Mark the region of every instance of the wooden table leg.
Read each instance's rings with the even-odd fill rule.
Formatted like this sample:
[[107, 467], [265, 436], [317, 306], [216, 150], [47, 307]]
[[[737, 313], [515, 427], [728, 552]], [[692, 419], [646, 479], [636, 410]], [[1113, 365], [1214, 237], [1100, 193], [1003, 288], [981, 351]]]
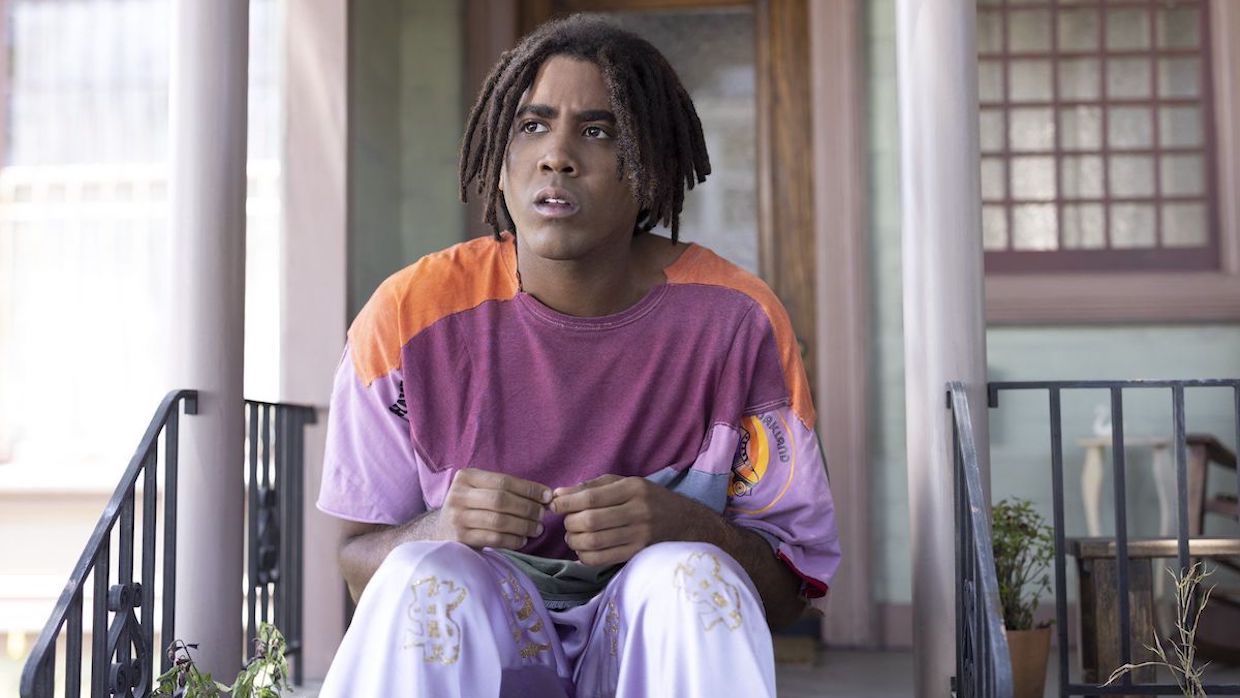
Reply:
[[[1118, 578], [1116, 559], [1077, 559], [1080, 582], [1081, 645], [1082, 679], [1085, 684], [1099, 684], [1106, 681], [1112, 672], [1122, 664], [1120, 635]], [[1129, 560], [1129, 598], [1132, 662], [1139, 663], [1153, 658], [1153, 654], [1145, 646], [1153, 642], [1154, 622], [1151, 565], [1149, 560]], [[1152, 666], [1130, 672], [1133, 681], [1139, 683], [1153, 682], [1156, 678], [1156, 671]]]

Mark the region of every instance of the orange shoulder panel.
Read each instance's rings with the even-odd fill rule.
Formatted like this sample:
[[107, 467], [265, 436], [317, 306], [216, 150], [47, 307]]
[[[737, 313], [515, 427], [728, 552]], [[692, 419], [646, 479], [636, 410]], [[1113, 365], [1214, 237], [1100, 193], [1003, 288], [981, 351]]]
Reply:
[[664, 271], [669, 283], [715, 285], [739, 291], [753, 299], [764, 311], [773, 329], [792, 408], [804, 425], [811, 430], [815, 428], [816, 417], [806, 374], [789, 316], [780, 300], [764, 281], [707, 249], [695, 243]]
[[356, 375], [366, 386], [400, 366], [401, 350], [409, 340], [432, 324], [452, 314], [471, 309], [489, 300], [507, 300], [517, 293], [514, 241], [506, 232], [500, 242], [489, 236], [475, 239], [427, 256], [391, 276], [382, 283], [353, 322], [347, 333]]

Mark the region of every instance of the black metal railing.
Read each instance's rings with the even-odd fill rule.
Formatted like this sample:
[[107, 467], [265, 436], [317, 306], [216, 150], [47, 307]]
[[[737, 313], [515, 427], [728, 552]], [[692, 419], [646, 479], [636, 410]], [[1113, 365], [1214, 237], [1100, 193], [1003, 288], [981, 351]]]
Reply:
[[953, 382], [948, 385], [948, 406], [953, 418], [956, 585], [956, 639], [957, 673], [955, 679], [955, 694], [963, 698], [1009, 698], [1013, 693], [1011, 662], [1003, 626], [995, 564], [993, 554], [989, 504], [983, 492], [977, 451], [967, 395], [961, 382]]
[[[1169, 392], [1173, 432], [1172, 447], [1175, 459], [1177, 539], [1176, 553], [1179, 574], [1183, 574], [1190, 566], [1189, 503], [1187, 467], [1187, 437], [1185, 413], [1185, 390], [1206, 388], [1232, 388], [1236, 435], [1240, 442], [1240, 379], [1222, 380], [1172, 380], [995, 382], [988, 385], [989, 408], [998, 408], [1000, 393], [1014, 391], [1045, 391], [1049, 400], [1050, 442], [1054, 540], [1054, 579], [1059, 670], [1059, 692], [1061, 696], [1094, 695], [1182, 695], [1182, 690], [1174, 684], [1135, 683], [1130, 673], [1111, 686], [1071, 682], [1068, 667], [1068, 620], [1066, 568], [1067, 543], [1065, 535], [1062, 394], [1067, 391], [1086, 390], [1105, 390], [1109, 392], [1112, 427], [1111, 440], [1113, 486], [1118, 617], [1121, 663], [1133, 662], [1129, 545], [1125, 484], [1126, 466], [1124, 443], [1124, 391], [1129, 390], [1165, 390]], [[1211, 695], [1240, 695], [1240, 685], [1206, 685], [1202, 688]]]
[[304, 427], [317, 421], [312, 407], [247, 400], [245, 404], [247, 505], [246, 526], [246, 651], [252, 653], [258, 622], [273, 622], [285, 636], [295, 684], [302, 684], [303, 579]]
[[[55, 691], [58, 647], [64, 630], [63, 695], [76, 697], [82, 694], [82, 683], [85, 594], [92, 589], [89, 696], [144, 696], [150, 694], [156, 657], [163, 671], [170, 665], [167, 655], [154, 646], [155, 625], [160, 624], [162, 638], [173, 637], [175, 624], [178, 409], [183, 405], [186, 414], [196, 414], [197, 391], [182, 390], [169, 393], [159, 406], [125, 472], [105, 508], [25, 666], [20, 681], [21, 698], [49, 697]], [[134, 581], [135, 553], [135, 528], [140, 517], [140, 581]], [[163, 511], [160, 515], [159, 466], [161, 433], [163, 437]], [[162, 556], [162, 576], [156, 577], [156, 556]], [[158, 551], [157, 524], [162, 524], [162, 550]], [[161, 609], [155, 609], [157, 583], [161, 591]], [[139, 483], [141, 508], [136, 511]]]
[[[85, 596], [90, 592], [90, 679], [87, 696], [148, 696], [152, 690], [153, 677], [169, 668], [171, 659], [155, 643], [157, 622], [162, 643], [175, 637], [178, 428], [178, 408], [183, 402], [185, 414], [196, 414], [198, 392], [190, 390], [171, 391], [159, 406], [130, 463], [93, 532], [23, 670], [20, 686], [21, 698], [43, 698], [58, 694], [75, 698], [82, 695]], [[247, 658], [253, 651], [258, 622], [272, 622], [285, 634], [296, 685], [302, 682], [304, 427], [317, 421], [313, 407], [246, 400], [246, 610]], [[133, 581], [135, 561], [140, 565], [141, 581]], [[135, 527], [141, 527], [141, 542], [135, 547]], [[162, 490], [159, 481], [159, 462], [163, 463]], [[62, 645], [65, 653], [59, 663], [57, 653]], [[58, 670], [64, 674], [57, 692]]]

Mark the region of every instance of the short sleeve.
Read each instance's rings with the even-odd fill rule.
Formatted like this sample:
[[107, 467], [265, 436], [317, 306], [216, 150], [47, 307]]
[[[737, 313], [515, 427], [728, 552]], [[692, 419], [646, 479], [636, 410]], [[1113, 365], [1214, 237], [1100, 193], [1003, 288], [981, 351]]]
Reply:
[[735, 524], [758, 532], [772, 544], [777, 556], [803, 580], [803, 594], [811, 598], [823, 596], [839, 564], [840, 548], [833, 500], [815, 432], [800, 421], [791, 406], [782, 406], [742, 417], [742, 432], [733, 461], [725, 516]]
[[426, 510], [419, 481], [421, 465], [412, 444], [400, 370], [394, 369], [366, 384], [359, 376], [351, 347], [347, 347], [336, 374], [330, 406], [322, 482], [317, 505], [323, 512], [342, 518], [361, 522], [395, 525], [405, 523]]

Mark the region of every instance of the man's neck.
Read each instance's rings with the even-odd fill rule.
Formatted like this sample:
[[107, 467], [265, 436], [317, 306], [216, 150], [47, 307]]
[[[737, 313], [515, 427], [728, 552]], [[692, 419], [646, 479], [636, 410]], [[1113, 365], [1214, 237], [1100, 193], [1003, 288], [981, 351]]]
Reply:
[[627, 244], [624, 249], [603, 251], [586, 259], [564, 260], [545, 259], [529, 253], [518, 254], [518, 268], [523, 290], [551, 309], [567, 315], [582, 317], [597, 317], [617, 313], [631, 306], [643, 297], [652, 285], [641, 272], [636, 245]]

